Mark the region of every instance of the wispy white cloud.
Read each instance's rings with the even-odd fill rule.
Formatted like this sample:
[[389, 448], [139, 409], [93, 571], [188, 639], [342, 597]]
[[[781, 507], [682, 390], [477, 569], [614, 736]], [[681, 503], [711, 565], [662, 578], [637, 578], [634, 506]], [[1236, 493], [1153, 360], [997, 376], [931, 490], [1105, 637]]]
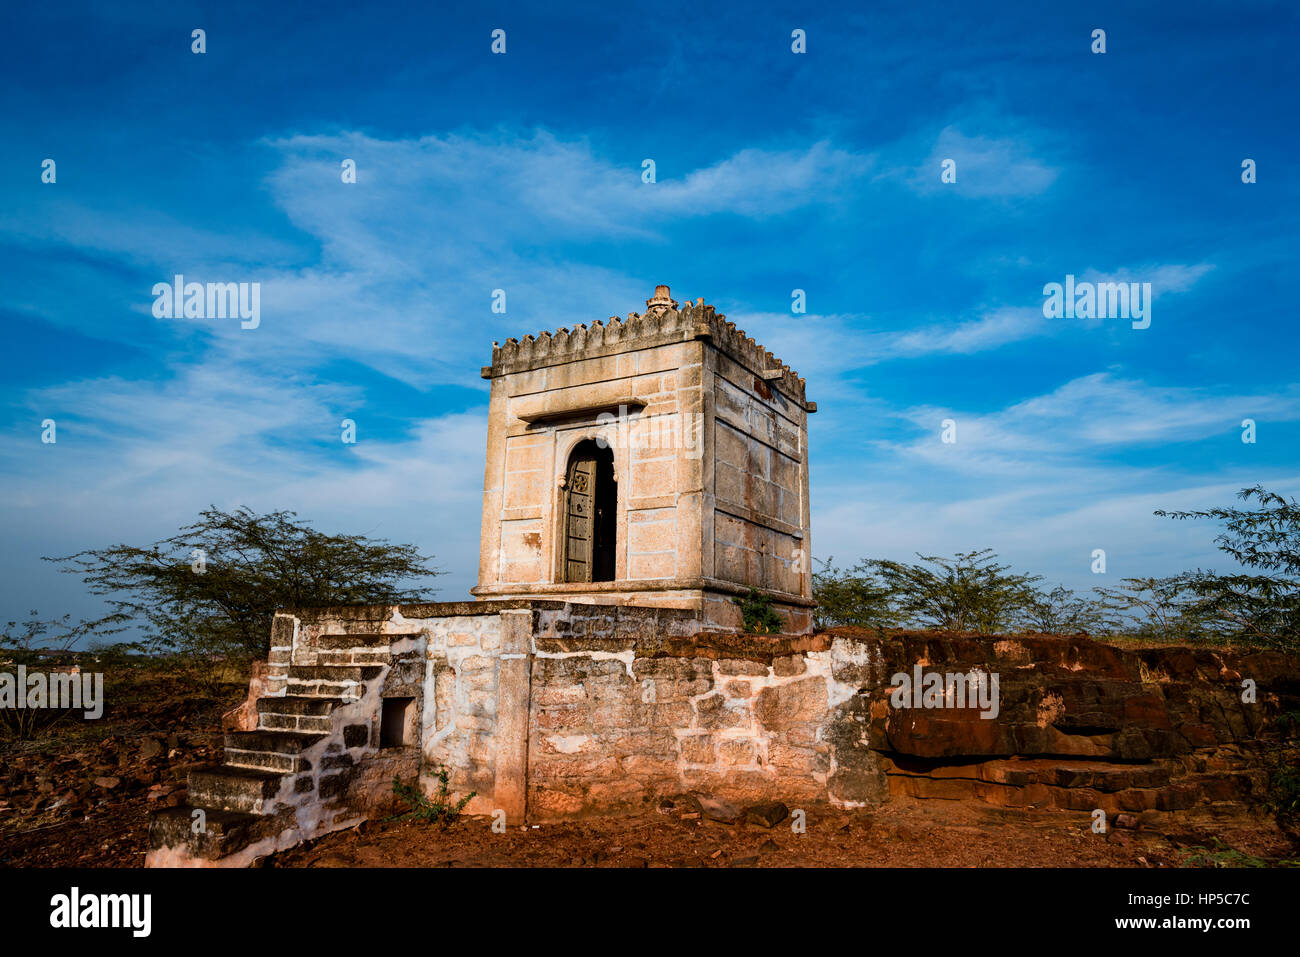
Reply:
[[[1040, 302], [1032, 306], [989, 306], [970, 318], [958, 317], [950, 321], [926, 320], [910, 328], [884, 329], [875, 317], [864, 314], [799, 315], [784, 313], [742, 311], [730, 317], [805, 376], [833, 380], [847, 371], [894, 360], [975, 355], [1034, 338], [1094, 331], [1107, 320], [1087, 319], [1065, 321], [1045, 319]], [[1215, 267], [1211, 263], [1187, 264], [1147, 264], [1107, 274], [1091, 268], [1079, 275], [1079, 281], [1151, 281], [1153, 297], [1188, 292]], [[1029, 299], [1039, 293], [1035, 287]]]
[[[24, 406], [38, 420], [52, 408], [63, 421], [57, 447], [36, 446], [27, 427], [0, 448], [0, 492], [10, 504], [10, 527], [28, 548], [50, 553], [123, 538], [143, 540], [172, 530], [206, 504], [296, 509], [325, 525], [426, 544], [452, 572], [444, 593], [458, 597], [472, 583], [477, 556], [485, 407], [441, 415], [436, 408], [383, 409], [403, 424], [379, 438], [365, 417], [379, 373], [425, 396], [440, 385], [476, 389], [493, 339], [634, 310], [648, 294], [647, 278], [593, 262], [581, 249], [592, 242], [669, 241], [690, 221], [723, 213], [757, 221], [814, 206], [834, 207], [880, 160], [823, 142], [795, 150], [745, 149], [693, 170], [659, 169], [659, 183], [641, 183], [641, 157], [611, 158], [580, 139], [498, 132], [387, 140], [356, 133], [268, 139], [277, 164], [264, 184], [276, 207], [301, 234], [300, 242], [234, 241], [217, 227], [112, 230], [111, 217], [72, 207], [52, 219], [38, 238], [111, 253], [170, 278], [172, 269], [195, 279], [262, 282], [262, 326], [245, 332], [237, 323], [169, 326], [186, 347], [161, 356], [156, 377], [75, 379], [30, 391]], [[822, 410], [814, 419], [814, 441], [850, 443], [855, 452], [813, 461], [814, 547], [819, 555], [891, 554], [1005, 543], [1032, 561], [1083, 526], [1125, 536], [1125, 518], [1162, 505], [1203, 504], [1232, 484], [1210, 475], [1175, 480], [1152, 467], [1117, 467], [1103, 458], [1115, 451], [1227, 435], [1245, 414], [1280, 422], [1300, 419], [1298, 394], [1160, 387], [1102, 372], [993, 411], [907, 406], [875, 392], [868, 369], [885, 362], [982, 355], [1015, 343], [1090, 328], [1045, 320], [1039, 307], [991, 301], [945, 321], [930, 316], [901, 327], [868, 314], [793, 315], [737, 309], [730, 317], [805, 376]], [[944, 129], [921, 169], [937, 183], [939, 154], [952, 152], [969, 195], [1005, 198], [1046, 191], [1057, 171], [1030, 148]], [[1152, 282], [1156, 294], [1189, 292], [1211, 266], [1150, 263], [1127, 271], [1128, 279]], [[887, 187], [931, 188], [911, 169], [876, 176]], [[362, 439], [353, 447], [337, 441], [342, 415], [357, 416]], [[957, 419], [959, 444], [939, 443], [939, 422]], [[889, 423], [898, 440], [874, 440], [865, 422]], [[339, 162], [357, 160], [358, 183], [340, 182]], [[489, 311], [494, 288], [508, 292], [506, 316]], [[143, 287], [134, 320], [155, 325]], [[366, 370], [369, 381], [340, 381], [339, 367]], [[1145, 496], [1124, 485], [1146, 480], [1158, 488]]]
[[994, 307], [974, 318], [945, 323], [933, 320], [906, 329], [880, 329], [876, 318], [860, 314], [800, 315], [743, 312], [730, 317], [808, 379], [816, 376], [823, 384], [832, 383], [845, 372], [891, 361], [978, 354], [1035, 337], [1060, 334], [1069, 330], [1062, 324], [1047, 321], [1039, 308]]
[[[486, 408], [409, 420], [400, 434], [377, 438], [366, 415], [357, 413], [359, 437], [354, 445], [341, 442], [340, 420], [361, 401], [360, 392], [347, 384], [268, 377], [236, 366], [198, 365], [165, 382], [140, 382], [109, 378], [70, 383], [32, 392], [31, 407], [52, 413], [58, 423], [58, 442], [44, 446], [27, 429], [0, 445], [0, 487], [9, 505], [7, 519], [15, 526], [44, 524], [39, 547], [42, 554], [116, 540], [160, 536], [191, 519], [206, 504], [296, 510], [326, 526], [361, 530], [397, 540], [431, 542], [443, 565], [458, 573], [451, 585], [459, 595], [473, 583], [461, 553], [476, 550]], [[38, 484], [25, 479], [37, 466], [42, 478]]]
[[[855, 454], [837, 454], [813, 472], [813, 551], [819, 557], [835, 556], [840, 565], [864, 557], [894, 557], [992, 547], [1019, 568], [1045, 572], [1075, 589], [1116, 584], [1121, 577], [1166, 574], [1193, 567], [1229, 567], [1213, 541], [1218, 529], [1156, 518], [1155, 509], [1193, 509], [1230, 502], [1241, 488], [1260, 483], [1283, 494], [1300, 495], [1300, 473], [1293, 468], [1261, 467], [1257, 447], [1241, 443], [1241, 420], [1249, 416], [1274, 433], [1300, 420], [1300, 386], [1277, 392], [1216, 391], [1209, 388], [1158, 386], [1107, 372], [1076, 378], [1051, 391], [984, 413], [934, 406], [886, 409], [883, 414], [916, 430], [910, 440], [860, 440]], [[852, 424], [817, 420], [813, 426], [823, 445], [851, 436]], [[1219, 444], [1214, 455], [1186, 455], [1171, 450], [1184, 443]], [[1107, 551], [1108, 572], [1100, 577], [1091, 572], [1092, 551], [1098, 547]], [[881, 431], [880, 419], [863, 416], [858, 423], [859, 435]], [[956, 443], [942, 441], [944, 419], [956, 422]], [[852, 411], [826, 405], [831, 418], [852, 419]]]
[[[59, 443], [42, 447], [22, 423], [0, 445], [0, 488], [9, 504], [9, 528], [26, 528], [29, 545], [47, 553], [91, 543], [166, 534], [208, 504], [294, 509], [328, 522], [408, 541], [427, 541], [454, 573], [445, 586], [459, 595], [472, 584], [476, 561], [486, 409], [443, 414], [397, 408], [369, 393], [375, 386], [338, 380], [338, 362], [369, 368], [422, 392], [444, 383], [482, 390], [477, 370], [488, 358], [492, 338], [606, 316], [638, 305], [649, 293], [644, 278], [535, 252], [538, 246], [567, 240], [661, 238], [684, 220], [723, 212], [757, 218], [832, 199], [860, 164], [825, 142], [787, 152], [747, 149], [695, 170], [659, 172], [660, 183], [642, 184], [639, 156], [625, 168], [595, 154], [588, 143], [538, 132], [522, 137], [501, 133], [386, 140], [348, 133], [268, 140], [278, 164], [265, 183], [273, 201], [320, 252], [311, 262], [293, 266], [295, 246], [281, 241], [235, 243], [217, 225], [189, 227], [149, 214], [119, 229], [110, 211], [56, 204], [48, 220], [0, 221], [0, 229], [19, 242], [61, 243], [157, 270], [156, 282], [182, 271], [192, 281], [260, 281], [262, 324], [252, 331], [231, 323], [158, 320], [151, 315], [150, 283], [143, 287], [130, 319], [113, 330], [126, 342], [139, 337], [131, 323], [166, 326], [185, 347], [164, 354], [153, 376], [74, 378], [28, 391], [25, 418], [56, 417]], [[339, 421], [355, 416], [361, 439], [353, 446], [339, 442]], [[358, 183], [342, 184], [338, 167], [343, 157], [357, 160]], [[376, 411], [402, 423], [380, 438], [371, 426]], [[507, 315], [489, 312], [492, 289], [507, 289]], [[102, 316], [91, 316], [86, 327], [102, 328]]]
[[[967, 135], [953, 124], [940, 129], [927, 158], [919, 165], [903, 170], [896, 170], [889, 174], [903, 179], [915, 191], [927, 193], [942, 189], [964, 196], [1001, 199], [1039, 195], [1051, 187], [1060, 171], [1033, 152], [1026, 137], [993, 137], [979, 134]], [[955, 163], [955, 183], [944, 183], [941, 178], [943, 163], [949, 159]]]
[[[268, 141], [283, 161], [269, 182], [293, 219], [344, 250], [373, 247], [328, 227], [339, 214], [401, 234], [413, 233], [441, 247], [437, 227], [446, 215], [470, 207], [482, 214], [471, 224], [457, 217], [456, 243], [471, 237], [492, 247], [508, 248], [536, 223], [547, 223], [551, 237], [649, 236], [677, 218], [729, 213], [761, 219], [807, 205], [833, 201], [854, 178], [865, 174], [869, 159], [820, 141], [802, 149], [776, 150], [745, 148], [712, 164], [692, 170], [672, 169], [668, 157], [631, 156], [620, 166], [595, 153], [587, 140], [564, 140], [540, 129], [527, 138], [507, 134], [430, 136], [405, 140], [380, 140], [356, 133], [327, 136], [298, 136]], [[357, 160], [357, 190], [339, 196], [339, 162], [344, 156]], [[645, 157], [656, 161], [656, 183], [644, 183], [642, 163]], [[413, 194], [428, 204], [423, 211], [410, 208]], [[322, 203], [327, 191], [337, 198]]]
[[[915, 553], [944, 554], [991, 546], [1020, 570], [1042, 572], [1074, 589], [1117, 585], [1120, 578], [1169, 574], [1194, 567], [1228, 569], [1231, 565], [1213, 542], [1218, 529], [1202, 524], [1176, 522], [1153, 515], [1156, 509], [1197, 509], [1231, 502], [1239, 489], [1259, 482], [1288, 495], [1300, 495], [1300, 473], [1290, 469], [1261, 473], [1244, 465], [1210, 480], [1145, 469], [1077, 468], [1065, 482], [1059, 473], [1024, 472], [1019, 482], [1000, 485], [997, 490], [975, 490], [957, 477], [944, 484], [923, 473], [902, 477], [890, 470], [860, 469], [857, 477], [834, 478], [814, 472], [812, 550], [819, 559], [833, 558], [841, 567], [864, 557], [908, 558]], [[1107, 573], [1092, 573], [1093, 549], [1106, 551]]]
[[[922, 433], [908, 443], [881, 442], [890, 453], [969, 474], [997, 475], [1007, 479], [1018, 475], [1069, 472], [1087, 460], [1099, 468], [1115, 470], [1113, 463], [1097, 464], [1094, 457], [1121, 449], [1199, 441], [1218, 436], [1238, 446], [1243, 417], [1276, 423], [1300, 421], [1300, 386], [1278, 392], [1234, 393], [1187, 387], [1157, 386], [1107, 373], [1097, 373], [1072, 380], [1049, 393], [1017, 402], [996, 412], [980, 414], [946, 407], [913, 407], [900, 414]], [[947, 418], [956, 422], [957, 442], [941, 442], [941, 423]]]
[[1014, 342], [1044, 334], [1049, 331], [1040, 309], [1024, 308], [998, 308], [978, 318], [945, 326], [933, 324], [915, 330], [890, 334], [885, 339], [885, 357], [890, 358], [972, 354], [992, 349]]
[[1158, 298], [1163, 295], [1187, 292], [1203, 277], [1215, 269], [1212, 263], [1182, 264], [1169, 263], [1137, 266], [1121, 271], [1102, 271], [1092, 268], [1086, 270], [1076, 279], [1093, 283], [1150, 282], [1153, 297]]

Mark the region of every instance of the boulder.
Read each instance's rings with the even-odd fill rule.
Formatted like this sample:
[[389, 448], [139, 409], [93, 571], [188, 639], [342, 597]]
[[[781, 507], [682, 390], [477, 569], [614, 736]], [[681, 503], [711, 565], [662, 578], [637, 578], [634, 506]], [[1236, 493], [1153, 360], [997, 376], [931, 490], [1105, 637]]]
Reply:
[[779, 802], [771, 801], [749, 805], [744, 810], [744, 816], [746, 823], [755, 824], [769, 829], [784, 820], [788, 815], [788, 809], [786, 805]]

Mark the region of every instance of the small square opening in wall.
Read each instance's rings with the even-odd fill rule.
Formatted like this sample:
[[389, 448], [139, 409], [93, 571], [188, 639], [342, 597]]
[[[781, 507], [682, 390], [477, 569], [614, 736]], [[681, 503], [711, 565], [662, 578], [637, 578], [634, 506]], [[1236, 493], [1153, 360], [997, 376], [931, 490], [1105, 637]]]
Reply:
[[413, 731], [414, 697], [391, 697], [382, 699], [380, 749], [404, 747], [412, 744]]

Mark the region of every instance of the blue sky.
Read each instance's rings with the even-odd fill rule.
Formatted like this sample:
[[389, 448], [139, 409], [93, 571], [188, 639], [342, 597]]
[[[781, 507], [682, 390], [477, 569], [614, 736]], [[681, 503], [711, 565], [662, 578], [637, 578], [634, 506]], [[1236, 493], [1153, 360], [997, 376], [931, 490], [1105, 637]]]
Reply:
[[[478, 374], [495, 340], [640, 310], [657, 282], [712, 303], [801, 373], [821, 410], [811, 420], [813, 554], [840, 561], [992, 547], [1016, 565], [1078, 588], [1198, 566], [1221, 567], [1209, 527], [1155, 519], [1152, 509], [1221, 505], [1246, 484], [1300, 494], [1300, 387], [1296, 377], [1297, 11], [1285, 4], [743, 4], [440, 4], [125, 4], [9, 7], [0, 29], [0, 317], [5, 333], [0, 444], [0, 616], [94, 614], [100, 606], [39, 556], [166, 536], [207, 505], [294, 509], [320, 527], [418, 543], [444, 571], [437, 597], [462, 599], [476, 572], [487, 391]], [[1043, 286], [1071, 275], [1152, 283], [1152, 322], [1043, 318]], [[179, 272], [196, 281], [261, 283], [261, 323], [154, 319], [152, 287]], [[1107, 550], [1107, 575], [1090, 573], [1092, 549]], [[339, 442], [341, 419], [357, 422], [357, 443]], [[1242, 159], [1257, 161], [1258, 183], [1241, 183]], [[207, 53], [191, 53], [192, 29], [206, 29]], [[940, 183], [942, 160], [956, 160], [957, 183]], [[57, 443], [41, 444], [44, 418], [58, 422]], [[356, 160], [357, 183], [341, 183], [342, 159]], [[506, 55], [489, 52], [495, 28], [506, 30]], [[806, 30], [807, 53], [791, 52], [791, 30]], [[793, 289], [806, 290], [807, 314], [791, 313]], [[507, 290], [506, 314], [490, 311], [494, 288]], [[957, 421], [957, 443], [939, 440], [945, 418]], [[1106, 54], [1091, 53], [1093, 29], [1106, 30]], [[57, 182], [41, 183], [43, 159], [56, 160]], [[1240, 440], [1246, 417], [1257, 420], [1256, 444]], [[641, 182], [645, 158], [656, 161], [657, 182]]]

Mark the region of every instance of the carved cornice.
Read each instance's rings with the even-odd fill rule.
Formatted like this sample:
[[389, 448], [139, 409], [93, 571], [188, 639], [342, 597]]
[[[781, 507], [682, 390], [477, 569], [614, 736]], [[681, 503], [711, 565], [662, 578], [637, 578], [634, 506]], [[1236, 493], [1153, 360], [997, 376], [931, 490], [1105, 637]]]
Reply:
[[630, 313], [624, 320], [613, 316], [606, 322], [599, 321], [507, 340], [503, 343], [493, 342], [492, 365], [482, 369], [483, 378], [487, 378], [680, 341], [707, 339], [717, 348], [801, 404], [806, 405], [805, 379], [701, 299], [680, 306], [668, 297], [668, 288], [661, 286], [647, 305], [646, 313]]

